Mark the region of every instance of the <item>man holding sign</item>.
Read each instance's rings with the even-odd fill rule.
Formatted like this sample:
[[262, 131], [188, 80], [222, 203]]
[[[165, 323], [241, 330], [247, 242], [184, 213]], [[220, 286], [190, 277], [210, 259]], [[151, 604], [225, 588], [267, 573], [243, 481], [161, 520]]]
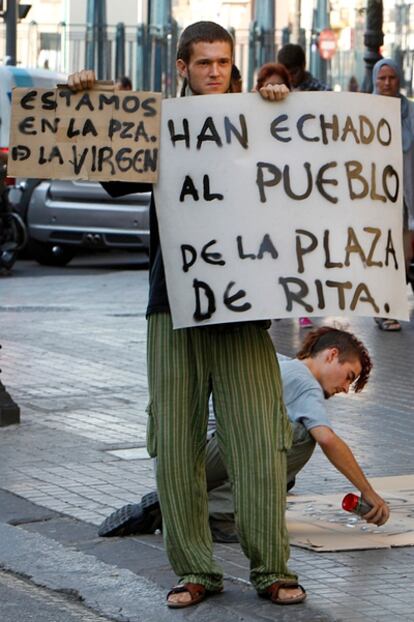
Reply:
[[[251, 563], [251, 581], [259, 594], [279, 604], [291, 604], [304, 601], [306, 594], [287, 567], [289, 549], [285, 518], [286, 474], [286, 452], [292, 442], [292, 433], [283, 403], [279, 368], [272, 343], [263, 322], [249, 322], [173, 330], [165, 281], [154, 201], [151, 210], [150, 289], [148, 311], [148, 372], [150, 397], [147, 442], [149, 454], [157, 457], [157, 486], [163, 515], [166, 550], [173, 568], [181, 582], [168, 594], [167, 605], [172, 608], [181, 608], [198, 603], [209, 595], [223, 590], [223, 572], [213, 559], [212, 539], [209, 527], [205, 467], [205, 452], [209, 395], [213, 395], [217, 421], [217, 439], [227, 464], [233, 488], [236, 520], [242, 547]], [[229, 93], [233, 60], [233, 41], [227, 31], [213, 22], [197, 22], [182, 32], [177, 52], [177, 69], [184, 82], [185, 96]], [[93, 87], [94, 72], [84, 71], [69, 77], [69, 86], [76, 90]], [[288, 95], [288, 89], [283, 86], [264, 86], [259, 94], [270, 101], [280, 101]], [[124, 189], [108, 185], [109, 192], [121, 194], [142, 189], [132, 184]]]

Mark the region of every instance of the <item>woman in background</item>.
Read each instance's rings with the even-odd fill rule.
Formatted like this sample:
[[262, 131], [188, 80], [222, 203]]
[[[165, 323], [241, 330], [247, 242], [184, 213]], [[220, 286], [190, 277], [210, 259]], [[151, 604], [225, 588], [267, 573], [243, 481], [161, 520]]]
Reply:
[[[412, 245], [414, 226], [414, 103], [410, 101], [401, 93], [400, 89], [403, 78], [400, 67], [390, 58], [384, 58], [377, 62], [373, 69], [373, 76], [374, 94], [378, 95], [401, 98], [401, 123], [402, 133], [403, 167], [404, 234], [404, 251], [407, 273], [412, 257]], [[375, 321], [380, 329], [386, 331], [401, 331], [401, 326], [397, 319], [377, 317]]]
[[268, 84], [274, 85], [277, 84], [285, 84], [291, 90], [291, 85], [289, 75], [286, 69], [283, 64], [277, 63], [266, 63], [260, 67], [257, 74], [255, 90], [257, 91], [264, 86]]

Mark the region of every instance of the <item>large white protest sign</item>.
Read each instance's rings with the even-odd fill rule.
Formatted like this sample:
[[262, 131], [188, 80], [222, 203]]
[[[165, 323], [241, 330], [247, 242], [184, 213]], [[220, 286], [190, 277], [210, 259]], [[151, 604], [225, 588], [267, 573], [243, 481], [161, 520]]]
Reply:
[[402, 242], [402, 156], [399, 99], [361, 94], [324, 93], [293, 93], [282, 103], [264, 101], [258, 94], [207, 96], [163, 101], [162, 113], [160, 177], [155, 189], [162, 250], [166, 273], [168, 293], [175, 328], [258, 319], [302, 316], [353, 315], [408, 318], [408, 310]]

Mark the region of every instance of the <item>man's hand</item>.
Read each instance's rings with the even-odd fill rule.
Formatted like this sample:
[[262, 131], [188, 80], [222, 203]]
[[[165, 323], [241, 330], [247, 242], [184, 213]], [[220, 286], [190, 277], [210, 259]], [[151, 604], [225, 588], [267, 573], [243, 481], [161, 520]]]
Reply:
[[260, 95], [265, 99], [272, 101], [281, 101], [285, 99], [288, 95], [290, 91], [287, 86], [283, 84], [279, 85], [274, 85], [268, 84], [270, 85], [265, 85], [261, 88], [259, 90]]
[[68, 85], [71, 90], [76, 91], [80, 91], [89, 89], [93, 87], [96, 81], [96, 76], [94, 70], [84, 70], [71, 74], [68, 78]]
[[388, 505], [372, 488], [351, 450], [345, 442], [332, 430], [326, 426], [316, 426], [310, 430], [310, 434], [320, 446], [323, 451], [332, 464], [361, 492], [363, 499], [373, 508], [362, 517], [369, 523], [373, 523], [379, 526], [384, 524], [388, 520], [390, 513]]
[[383, 525], [389, 518], [390, 512], [389, 507], [385, 500], [380, 497], [374, 490], [365, 491], [362, 496], [363, 500], [373, 507], [369, 512], [362, 516], [369, 523], [373, 523], [379, 526]]

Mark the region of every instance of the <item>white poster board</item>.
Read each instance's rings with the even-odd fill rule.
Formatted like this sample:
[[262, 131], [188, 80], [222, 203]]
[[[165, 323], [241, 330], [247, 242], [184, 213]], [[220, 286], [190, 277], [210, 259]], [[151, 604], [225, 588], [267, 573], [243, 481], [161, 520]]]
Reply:
[[409, 319], [402, 242], [402, 156], [399, 99], [361, 94], [322, 93], [292, 93], [283, 103], [264, 101], [258, 94], [218, 95], [167, 100], [162, 103], [160, 175], [155, 194], [168, 293], [175, 328], [270, 318], [334, 315], [380, 316]]

